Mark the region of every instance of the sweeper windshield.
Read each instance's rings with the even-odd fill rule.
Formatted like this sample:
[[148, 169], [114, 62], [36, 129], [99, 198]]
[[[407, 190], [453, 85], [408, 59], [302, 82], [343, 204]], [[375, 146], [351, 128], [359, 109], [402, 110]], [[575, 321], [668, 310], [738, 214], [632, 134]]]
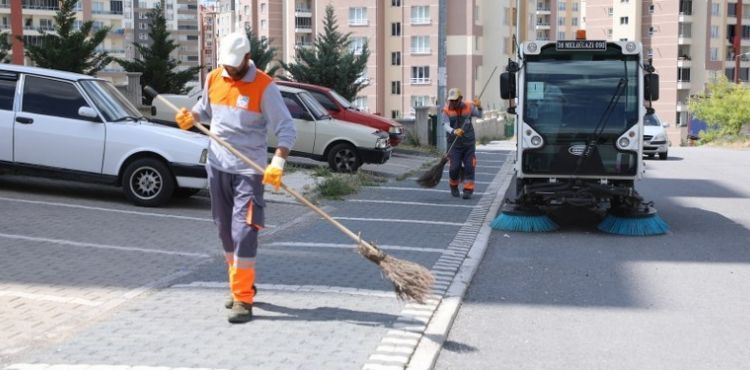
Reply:
[[523, 168], [525, 173], [536, 174], [618, 175], [631, 176], [636, 174], [638, 153], [631, 151], [621, 151], [616, 148], [615, 140], [639, 121], [639, 55], [623, 55], [618, 45], [608, 43], [606, 51], [558, 51], [553, 44], [542, 49], [540, 55], [526, 55], [524, 71], [524, 100], [522, 120], [544, 137], [544, 146], [537, 150], [526, 150], [523, 155]]

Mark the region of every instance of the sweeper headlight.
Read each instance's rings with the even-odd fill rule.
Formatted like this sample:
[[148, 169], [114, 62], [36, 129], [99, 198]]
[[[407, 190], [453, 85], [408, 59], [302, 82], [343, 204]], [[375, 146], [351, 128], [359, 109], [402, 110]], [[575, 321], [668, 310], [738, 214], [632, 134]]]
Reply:
[[532, 137], [531, 140], [532, 145], [536, 146], [540, 146], [542, 143], [542, 139], [540, 136], [536, 135]]
[[628, 147], [630, 144], [630, 140], [626, 137], [621, 137], [618, 142], [619, 147], [624, 148]]
[[208, 149], [203, 149], [203, 150], [200, 157], [199, 162], [201, 164], [205, 164], [207, 161], [208, 153]]

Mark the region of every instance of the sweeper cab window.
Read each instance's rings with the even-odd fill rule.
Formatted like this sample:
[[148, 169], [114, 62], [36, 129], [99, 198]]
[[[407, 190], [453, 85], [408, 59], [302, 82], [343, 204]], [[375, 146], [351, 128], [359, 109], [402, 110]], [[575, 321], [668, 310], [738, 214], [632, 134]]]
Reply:
[[[540, 174], [623, 175], [635, 175], [637, 162], [637, 153], [618, 150], [615, 145], [617, 138], [639, 121], [638, 72], [638, 55], [623, 55], [619, 47], [610, 43], [605, 50], [584, 50], [560, 51], [553, 43], [540, 50], [540, 55], [526, 55], [522, 119], [544, 138], [544, 146], [538, 149], [525, 151], [523, 162], [524, 172]], [[577, 149], [587, 145], [592, 146], [583, 154]]]

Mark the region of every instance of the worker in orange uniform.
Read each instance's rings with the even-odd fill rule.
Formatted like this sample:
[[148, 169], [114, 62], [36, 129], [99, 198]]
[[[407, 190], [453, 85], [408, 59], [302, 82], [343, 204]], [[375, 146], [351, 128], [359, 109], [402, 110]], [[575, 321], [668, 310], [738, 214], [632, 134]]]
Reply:
[[225, 253], [228, 270], [231, 299], [224, 305], [231, 310], [227, 318], [230, 323], [244, 323], [252, 320], [252, 308], [256, 291], [255, 287], [256, 273], [255, 267], [259, 230], [264, 227], [264, 184], [269, 184], [279, 189], [286, 159], [296, 139], [294, 123], [278, 88], [269, 76], [256, 68], [250, 57], [250, 44], [246, 35], [240, 32], [227, 35], [221, 41], [218, 63], [220, 67], [209, 73], [206, 79], [202, 99], [189, 111], [183, 107], [176, 116], [176, 121], [181, 129], [190, 129], [195, 121], [210, 122], [210, 131], [259, 164], [267, 163], [267, 131], [273, 131], [279, 141], [271, 162], [261, 175], [222, 146], [215, 142], [210, 143], [207, 165], [212, 214]]
[[[449, 162], [449, 184], [452, 196], [457, 197], [461, 195], [459, 189], [460, 183], [463, 179], [463, 199], [470, 199], [475, 189], [476, 148], [476, 139], [471, 117], [482, 117], [482, 111], [481, 102], [477, 98], [472, 102], [464, 101], [461, 91], [456, 87], [449, 90], [447, 102], [442, 112], [443, 129], [447, 132], [448, 146], [455, 141], [451, 150], [448, 154]], [[463, 176], [459, 175], [463, 169]]]

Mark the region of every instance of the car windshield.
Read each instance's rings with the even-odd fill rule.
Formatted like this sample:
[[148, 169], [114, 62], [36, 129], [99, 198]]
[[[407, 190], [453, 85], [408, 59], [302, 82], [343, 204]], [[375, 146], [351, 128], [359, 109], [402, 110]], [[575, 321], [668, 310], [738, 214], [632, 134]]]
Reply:
[[657, 117], [654, 116], [656, 115], [645, 115], [644, 118], [644, 125], [647, 126], [661, 126]]
[[330, 117], [327, 110], [314, 98], [310, 94], [306, 92], [300, 92], [298, 95], [300, 99], [307, 107], [311, 112], [316, 120], [319, 119]]
[[346, 99], [333, 90], [330, 90], [331, 96], [333, 96], [339, 103], [342, 106], [346, 109], [350, 109], [353, 107], [352, 106], [351, 102]]
[[144, 118], [137, 108], [124, 97], [110, 82], [99, 80], [85, 80], [80, 82], [82, 87], [93, 101], [98, 109], [104, 116], [107, 121], [111, 122], [129, 120], [136, 120]]

